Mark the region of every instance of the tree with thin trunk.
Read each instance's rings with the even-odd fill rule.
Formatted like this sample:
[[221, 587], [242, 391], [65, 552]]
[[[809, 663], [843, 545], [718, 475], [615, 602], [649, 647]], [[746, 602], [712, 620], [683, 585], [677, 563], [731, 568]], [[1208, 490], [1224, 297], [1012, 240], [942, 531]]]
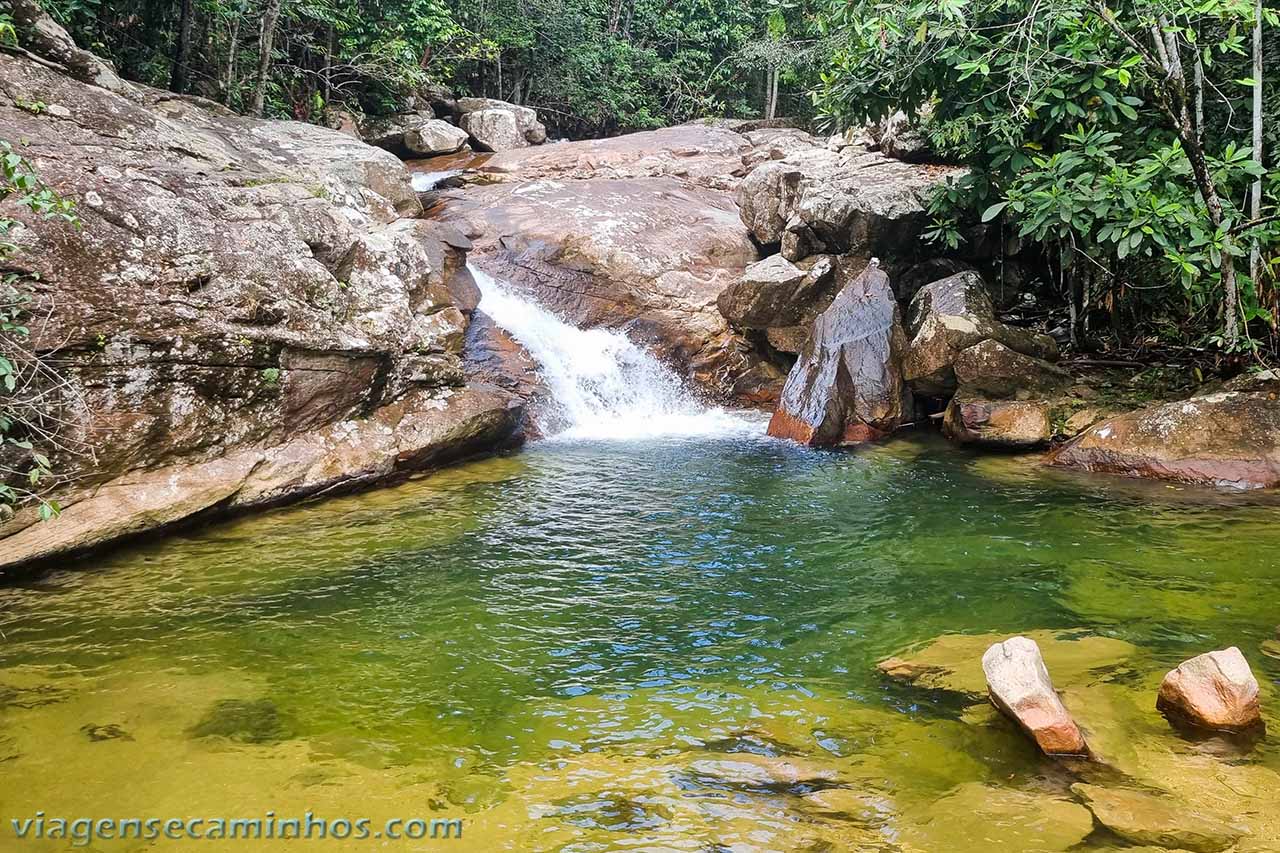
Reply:
[[[1262, 44], [1263, 20], [1263, 0], [1256, 0], [1252, 50], [1252, 135], [1253, 159], [1260, 164], [1264, 164], [1263, 140], [1263, 67]], [[1258, 176], [1251, 186], [1250, 205], [1250, 216], [1255, 221], [1261, 218], [1262, 194], [1262, 177]], [[1261, 256], [1259, 244], [1255, 241], [1250, 250], [1250, 274], [1255, 290], [1259, 287], [1259, 280], [1261, 273]]]
[[268, 0], [262, 17], [259, 40], [259, 61], [251, 103], [251, 113], [256, 116], [263, 116], [266, 88], [271, 69], [273, 44], [276, 30], [281, 11], [282, 0]]
[[170, 76], [170, 89], [178, 93], [185, 93], [188, 87], [191, 55], [192, 37], [195, 15], [194, 0], [181, 0], [179, 19]]

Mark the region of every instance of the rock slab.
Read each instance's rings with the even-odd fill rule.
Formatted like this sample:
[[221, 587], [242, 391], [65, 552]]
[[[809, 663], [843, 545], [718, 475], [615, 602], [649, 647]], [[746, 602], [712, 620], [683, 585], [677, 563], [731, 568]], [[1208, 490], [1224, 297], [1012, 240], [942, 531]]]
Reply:
[[1029, 638], [1017, 636], [1003, 642], [992, 645], [983, 656], [982, 664], [991, 700], [996, 707], [1012, 719], [1032, 737], [1043, 752], [1050, 755], [1086, 755], [1088, 748], [1083, 735], [1056, 693], [1037, 644]]
[[807, 343], [785, 383], [779, 404], [769, 424], [768, 434], [813, 446], [846, 446], [878, 439], [892, 433], [910, 415], [911, 397], [902, 379], [901, 362], [906, 343], [888, 276], [873, 265], [843, 288], [826, 311], [817, 317]]

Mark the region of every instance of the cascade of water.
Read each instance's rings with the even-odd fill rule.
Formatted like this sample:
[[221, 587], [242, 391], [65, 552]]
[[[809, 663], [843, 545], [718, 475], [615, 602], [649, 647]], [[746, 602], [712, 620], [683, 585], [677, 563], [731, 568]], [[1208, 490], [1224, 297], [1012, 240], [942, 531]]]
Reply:
[[754, 414], [709, 407], [698, 401], [671, 370], [620, 331], [577, 328], [483, 272], [472, 269], [482, 295], [480, 309], [521, 343], [538, 364], [540, 373], [553, 397], [540, 425], [546, 435], [560, 439], [635, 439], [667, 437], [753, 436], [763, 433], [763, 422]]
[[415, 172], [410, 175], [413, 189], [417, 192], [427, 192], [435, 189], [444, 181], [461, 174], [460, 168], [452, 170], [425, 172]]

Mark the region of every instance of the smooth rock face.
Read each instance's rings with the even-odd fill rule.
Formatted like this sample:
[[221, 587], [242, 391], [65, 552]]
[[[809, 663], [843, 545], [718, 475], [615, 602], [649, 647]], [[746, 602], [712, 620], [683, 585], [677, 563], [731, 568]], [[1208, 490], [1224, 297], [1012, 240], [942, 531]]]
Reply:
[[1049, 463], [1062, 467], [1241, 489], [1270, 488], [1280, 485], [1280, 393], [1274, 385], [1251, 390], [1223, 391], [1116, 416], [1097, 423], [1050, 455]]
[[916, 392], [928, 396], [946, 396], [956, 389], [955, 361], [961, 352], [988, 339], [996, 341], [1013, 351], [1044, 360], [1055, 360], [1058, 354], [1056, 344], [1050, 337], [1007, 325], [997, 320], [985, 283], [976, 272], [965, 271], [925, 286], [913, 298], [908, 315], [908, 328], [912, 338], [904, 369], [906, 378]]
[[785, 384], [779, 405], [768, 427], [769, 435], [815, 446], [839, 446], [856, 444], [881, 438], [893, 432], [908, 416], [911, 408], [910, 396], [902, 380], [900, 364], [906, 342], [887, 274], [872, 266], [844, 287], [827, 310], [816, 318], [811, 335]]
[[64, 445], [94, 452], [53, 454], [56, 471], [68, 481], [55, 492], [65, 511], [47, 524], [35, 524], [35, 511], [23, 512], [0, 526], [0, 566], [91, 547], [202, 513], [282, 502], [323, 489], [350, 488], [506, 441], [519, 424], [519, 400], [505, 389], [468, 388], [463, 339], [479, 294], [464, 264], [470, 241], [449, 224], [415, 218], [422, 209], [404, 166], [395, 156], [341, 132], [299, 123], [249, 119], [140, 87], [125, 97], [69, 78], [41, 64], [0, 54], [0, 89], [68, 109], [75, 121], [61, 119], [62, 109], [33, 115], [0, 93], [0, 137], [21, 141], [44, 179], [76, 202], [81, 228], [20, 213], [14, 269], [39, 280], [35, 308], [49, 321], [34, 326], [33, 346], [58, 353], [51, 364], [63, 379]]
[[1243, 831], [1225, 822], [1198, 814], [1195, 804], [1168, 797], [1132, 790], [1077, 783], [1070, 790], [1082, 798], [1099, 823], [1128, 841], [1163, 848], [1187, 850], [1196, 853], [1217, 853], [1231, 847], [1244, 835]]
[[982, 664], [992, 702], [1031, 736], [1043, 752], [1050, 755], [1084, 755], [1088, 750], [1083, 736], [1056, 693], [1037, 644], [1033, 640], [1019, 636], [991, 646], [983, 656]]
[[360, 136], [367, 143], [387, 150], [398, 155], [415, 152], [407, 145], [407, 137], [411, 134], [415, 134], [436, 119], [429, 107], [421, 111], [376, 117], [366, 120], [360, 128]]
[[1048, 404], [1044, 402], [982, 399], [963, 392], [955, 395], [948, 405], [943, 422], [944, 433], [951, 439], [961, 443], [1009, 449], [1027, 449], [1047, 445], [1052, 436]]
[[926, 220], [925, 205], [929, 193], [948, 178], [965, 174], [960, 167], [925, 167], [904, 163], [856, 146], [847, 146], [838, 151], [806, 146], [775, 160], [766, 161], [748, 174], [737, 194], [743, 221], [760, 244], [780, 244], [783, 255], [794, 262], [815, 253], [851, 254], [887, 258], [915, 255], [918, 235]]
[[1259, 685], [1243, 655], [1236, 646], [1201, 655], [1184, 662], [1168, 673], [1160, 687], [1157, 705], [1162, 712], [1180, 721], [1211, 730], [1226, 731], [1244, 731], [1262, 724], [1259, 702]]
[[759, 256], [741, 226], [730, 190], [749, 144], [739, 133], [699, 124], [606, 139], [567, 143], [495, 154], [483, 168], [495, 181], [444, 192], [441, 217], [474, 238], [473, 263], [498, 278], [508, 281], [577, 326], [622, 329], [715, 397], [753, 405], [774, 406], [785, 376], [732, 328], [717, 308], [717, 299]]

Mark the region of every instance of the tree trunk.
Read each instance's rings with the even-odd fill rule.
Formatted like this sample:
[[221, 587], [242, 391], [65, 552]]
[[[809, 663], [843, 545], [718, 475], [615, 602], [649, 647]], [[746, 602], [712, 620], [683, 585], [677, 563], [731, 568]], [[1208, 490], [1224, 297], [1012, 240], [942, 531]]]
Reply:
[[273, 43], [283, 0], [267, 0], [267, 5], [262, 18], [259, 41], [259, 57], [257, 73], [251, 104], [251, 113], [256, 116], [262, 116], [264, 110], [266, 87], [271, 72]]
[[[1260, 164], [1264, 164], [1263, 143], [1263, 61], [1262, 52], [1263, 0], [1257, 0], [1255, 10], [1256, 18], [1253, 35], [1252, 56], [1252, 76], [1253, 80], [1252, 95], [1253, 120], [1252, 133], [1253, 159]], [[1256, 294], [1260, 289], [1261, 259], [1259, 245], [1255, 241], [1250, 251], [1250, 274]], [[1262, 188], [1262, 178], [1258, 176], [1252, 184], [1250, 202], [1250, 217], [1255, 220], [1261, 218]]]
[[223, 104], [231, 106], [232, 95], [235, 82], [241, 24], [243, 19], [242, 15], [238, 10], [231, 23], [228, 39], [227, 57], [221, 85], [223, 96]]
[[194, 0], [181, 0], [179, 21], [171, 69], [170, 84], [169, 89], [180, 94], [186, 92], [189, 81], [189, 66], [191, 54], [192, 33], [195, 15]]
[[776, 114], [778, 95], [778, 89], [780, 73], [778, 67], [771, 68], [771, 85], [769, 99], [769, 106], [766, 118], [772, 120]]

